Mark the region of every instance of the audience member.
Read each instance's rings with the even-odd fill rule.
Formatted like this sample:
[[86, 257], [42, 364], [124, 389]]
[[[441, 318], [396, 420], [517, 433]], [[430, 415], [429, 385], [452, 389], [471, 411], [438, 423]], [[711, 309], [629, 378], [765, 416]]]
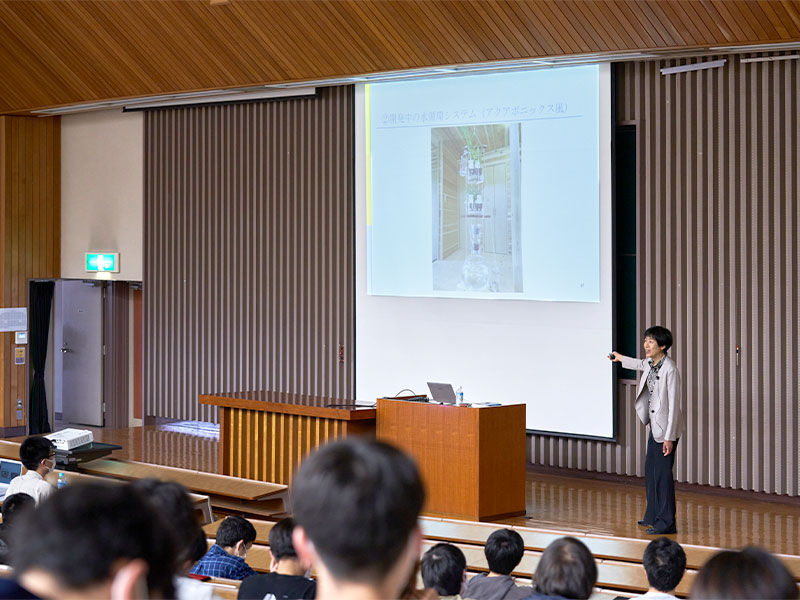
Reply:
[[269, 534], [269, 543], [271, 556], [270, 573], [254, 575], [243, 580], [238, 593], [238, 599], [262, 600], [267, 597], [277, 599], [312, 599], [316, 597], [316, 582], [305, 576], [310, 568], [310, 563], [299, 558], [295, 550], [292, 539], [295, 523], [294, 519], [286, 518], [274, 525]]
[[421, 564], [422, 579], [426, 588], [433, 588], [443, 600], [460, 600], [463, 587], [466, 581], [466, 559], [462, 551], [454, 545], [446, 543], [439, 543], [428, 550], [423, 556]]
[[96, 598], [174, 598], [173, 584], [175, 547], [172, 534], [163, 519], [137, 491], [127, 485], [76, 483], [65, 488], [41, 503], [37, 509], [26, 515], [14, 527], [12, 564], [25, 588], [43, 598], [61, 599]]
[[206, 537], [197, 519], [192, 501], [184, 487], [175, 482], [162, 481], [154, 478], [148, 478], [135, 481], [130, 485], [146, 498], [169, 525], [174, 536], [176, 547], [175, 563], [176, 575], [173, 581], [177, 600], [214, 600], [219, 599], [212, 587], [186, 576], [193, 565], [204, 556], [206, 549]]
[[798, 587], [791, 574], [779, 559], [763, 549], [755, 547], [747, 547], [740, 551], [722, 551], [713, 556], [702, 568], [695, 578], [690, 591], [690, 599], [776, 599], [794, 600], [798, 598]]
[[254, 570], [245, 562], [246, 556], [256, 537], [256, 530], [250, 522], [240, 516], [229, 516], [222, 523], [217, 531], [216, 542], [191, 570], [193, 574], [240, 580], [256, 574]]
[[476, 575], [468, 581], [463, 594], [464, 598], [470, 598], [474, 600], [516, 600], [530, 596], [533, 591], [530, 587], [515, 585], [511, 572], [516, 569], [525, 551], [525, 546], [520, 535], [512, 529], [499, 529], [490, 535], [483, 547], [483, 552], [489, 567], [489, 574], [483, 573]]
[[561, 599], [585, 599], [589, 598], [597, 578], [597, 567], [592, 555], [586, 546], [580, 541], [572, 537], [563, 537], [551, 543], [544, 551], [534, 574], [534, 593], [528, 598], [541, 600], [550, 598]]
[[405, 584], [399, 595], [399, 600], [439, 600], [439, 594], [432, 588], [425, 587], [421, 588], [417, 588], [419, 577], [420, 561], [416, 560]]
[[367, 600], [371, 598], [397, 598], [407, 581], [421, 550], [421, 534], [417, 522], [424, 500], [424, 489], [417, 469], [412, 459], [395, 448], [377, 441], [349, 438], [323, 447], [306, 459], [295, 476], [292, 492], [294, 512], [298, 524], [293, 535], [294, 544], [299, 556], [313, 565], [318, 575], [318, 597], [323, 600], [357, 597]]
[[5, 497], [2, 504], [1, 513], [4, 520], [0, 524], [0, 564], [9, 564], [11, 543], [10, 536], [14, 522], [22, 516], [35, 508], [35, 501], [30, 495], [23, 493], [16, 493]]
[[55, 447], [52, 441], [43, 437], [34, 436], [24, 440], [20, 447], [20, 459], [27, 472], [12, 479], [6, 492], [6, 496], [21, 493], [25, 493], [32, 497], [37, 504], [52, 494], [57, 489], [43, 478], [55, 468]]
[[675, 589], [683, 577], [686, 566], [686, 555], [680, 544], [665, 537], [660, 537], [649, 543], [645, 550], [643, 557], [643, 565], [650, 586], [648, 592], [634, 598], [645, 598], [649, 600], [676, 600], [674, 593]]

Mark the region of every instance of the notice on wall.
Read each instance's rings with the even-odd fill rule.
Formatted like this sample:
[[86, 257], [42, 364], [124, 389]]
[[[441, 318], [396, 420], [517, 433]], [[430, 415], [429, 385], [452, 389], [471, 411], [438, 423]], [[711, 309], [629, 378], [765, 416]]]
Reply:
[[4, 308], [0, 309], [0, 332], [25, 331], [27, 330], [27, 308], [21, 307], [23, 308]]
[[25, 355], [26, 355], [24, 347], [15, 348], [15, 365], [25, 365]]

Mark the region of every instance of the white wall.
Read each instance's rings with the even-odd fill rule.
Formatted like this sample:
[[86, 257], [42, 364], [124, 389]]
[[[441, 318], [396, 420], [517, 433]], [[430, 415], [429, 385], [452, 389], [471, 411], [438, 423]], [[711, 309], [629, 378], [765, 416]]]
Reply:
[[[94, 278], [141, 281], [143, 257], [143, 112], [124, 113], [119, 110], [86, 113], [62, 117], [61, 176], [61, 277], [88, 279]], [[89, 274], [85, 270], [85, 253], [91, 251], [120, 253], [120, 273]]]

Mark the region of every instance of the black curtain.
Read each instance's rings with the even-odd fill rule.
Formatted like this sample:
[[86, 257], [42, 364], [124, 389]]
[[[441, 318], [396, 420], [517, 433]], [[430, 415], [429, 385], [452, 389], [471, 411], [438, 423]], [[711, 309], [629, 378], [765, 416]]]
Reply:
[[32, 364], [34, 371], [29, 397], [29, 434], [47, 433], [51, 431], [48, 416], [44, 375], [47, 354], [51, 309], [55, 282], [31, 282], [30, 287], [30, 334], [29, 345]]

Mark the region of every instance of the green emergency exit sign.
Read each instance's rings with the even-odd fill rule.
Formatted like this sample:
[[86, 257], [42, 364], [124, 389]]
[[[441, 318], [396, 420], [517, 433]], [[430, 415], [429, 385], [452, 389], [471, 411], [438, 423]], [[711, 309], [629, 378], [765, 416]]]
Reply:
[[86, 253], [86, 272], [119, 272], [119, 253]]

